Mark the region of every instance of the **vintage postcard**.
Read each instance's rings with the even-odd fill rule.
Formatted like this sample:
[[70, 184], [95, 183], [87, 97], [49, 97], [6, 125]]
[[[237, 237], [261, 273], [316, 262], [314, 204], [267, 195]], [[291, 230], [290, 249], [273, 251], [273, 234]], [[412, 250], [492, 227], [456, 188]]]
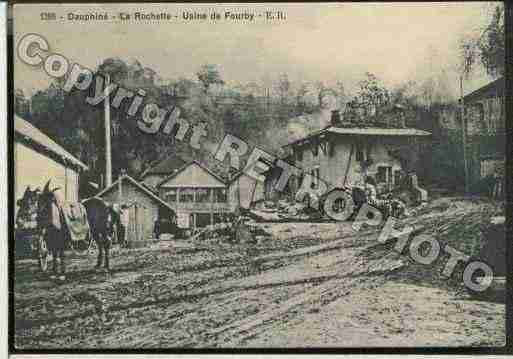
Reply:
[[506, 342], [505, 315], [506, 262], [505, 257], [505, 49], [504, 6], [502, 2], [388, 3], [114, 4], [14, 4], [11, 9], [14, 110], [8, 121], [12, 130], [13, 228], [11, 239], [12, 351], [111, 349], [166, 350], [189, 348], [328, 348], [503, 347]]

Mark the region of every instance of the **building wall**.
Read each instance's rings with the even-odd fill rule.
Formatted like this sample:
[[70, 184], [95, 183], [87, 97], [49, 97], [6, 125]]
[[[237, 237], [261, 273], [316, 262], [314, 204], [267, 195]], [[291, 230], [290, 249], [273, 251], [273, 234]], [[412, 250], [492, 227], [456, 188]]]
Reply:
[[[175, 210], [177, 214], [178, 226], [182, 228], [189, 228], [212, 223], [220, 216], [234, 212], [235, 208], [235, 197], [233, 192], [234, 188], [230, 188], [210, 173], [196, 163], [193, 163], [175, 176], [159, 186], [159, 195], [165, 201]], [[213, 191], [226, 191], [226, 201], [222, 202], [218, 202], [212, 201], [212, 197], [208, 200], [204, 202], [196, 202], [197, 192], [205, 189], [210, 191], [213, 197]], [[187, 190], [193, 192], [194, 200], [189, 202], [175, 201], [170, 200], [166, 193], [173, 191], [177, 194]]]
[[161, 196], [175, 211], [177, 215], [178, 226], [182, 228], [191, 228], [196, 226], [199, 222], [198, 218], [201, 217], [203, 223], [206, 219], [209, 225], [212, 223], [218, 215], [223, 215], [233, 213], [236, 208], [236, 199], [238, 194], [236, 191], [237, 186], [233, 186], [228, 188], [218, 188], [220, 187], [209, 188], [212, 190], [226, 190], [226, 202], [212, 202], [211, 200], [204, 202], [175, 202], [167, 200], [163, 193], [170, 190], [179, 191], [183, 191], [185, 187], [177, 187], [161, 188]]
[[[346, 184], [355, 184], [363, 181], [366, 175], [376, 176], [379, 166], [390, 166], [395, 171], [402, 169], [401, 162], [388, 153], [388, 149], [396, 145], [407, 145], [406, 141], [401, 139], [367, 138], [360, 140], [366, 157], [368, 150], [373, 163], [367, 169], [367, 173], [363, 169], [360, 162], [356, 161], [356, 146], [351, 156], [351, 160], [348, 170], [347, 167], [351, 152], [351, 146], [357, 140], [349, 137], [339, 137], [331, 139], [328, 143], [326, 154], [320, 147], [316, 157], [312, 151], [313, 145], [311, 144], [303, 147], [303, 157], [301, 162], [296, 155], [296, 166], [303, 169], [304, 173], [311, 173], [312, 170], [319, 168], [319, 176], [323, 181], [328, 182], [328, 189], [335, 187], [343, 186], [345, 174], [347, 170], [347, 174]], [[333, 150], [328, 147], [333, 145]]]
[[505, 125], [504, 120], [505, 106], [503, 97], [492, 97], [490, 98], [485, 98], [466, 104], [467, 122], [467, 132], [468, 136], [479, 135], [493, 135], [504, 130]]
[[104, 200], [110, 203], [117, 204], [136, 202], [144, 207], [138, 214], [140, 228], [140, 232], [142, 235], [142, 239], [146, 240], [153, 237], [154, 224], [158, 217], [159, 213], [159, 206], [154, 199], [153, 199], [130, 182], [125, 179], [122, 184], [121, 198], [119, 195], [119, 188], [116, 184], [112, 189], [101, 195]]
[[253, 203], [264, 199], [264, 183], [253, 178], [245, 174], [241, 174], [238, 178], [230, 183], [228, 191], [229, 195], [229, 202], [234, 211], [239, 205], [243, 208], [248, 208]]
[[492, 175], [496, 172], [503, 173], [505, 158], [505, 105], [503, 97], [494, 96], [476, 99], [466, 104], [468, 156], [468, 161], [470, 180], [471, 184], [477, 183], [478, 181], [487, 176]]
[[[30, 185], [33, 190], [38, 187], [42, 190], [47, 181], [51, 178], [51, 188], [60, 187], [56, 194], [66, 201], [78, 201], [78, 183], [79, 175], [77, 171], [58, 162], [36, 151], [19, 141], [15, 141], [14, 148], [14, 164], [15, 200], [21, 198], [26, 188]], [[17, 205], [15, 211], [17, 214]]]

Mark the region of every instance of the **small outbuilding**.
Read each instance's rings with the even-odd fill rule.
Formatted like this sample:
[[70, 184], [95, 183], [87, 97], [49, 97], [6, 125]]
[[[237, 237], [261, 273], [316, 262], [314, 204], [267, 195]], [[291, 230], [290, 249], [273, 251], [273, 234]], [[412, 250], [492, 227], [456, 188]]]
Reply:
[[96, 196], [103, 199], [108, 203], [120, 205], [125, 204], [128, 206], [129, 214], [129, 225], [127, 229], [128, 240], [147, 240], [153, 238], [155, 221], [165, 219], [170, 219], [175, 217], [175, 212], [172, 207], [161, 199], [145, 186], [126, 174], [123, 174], [110, 186], [99, 192]]

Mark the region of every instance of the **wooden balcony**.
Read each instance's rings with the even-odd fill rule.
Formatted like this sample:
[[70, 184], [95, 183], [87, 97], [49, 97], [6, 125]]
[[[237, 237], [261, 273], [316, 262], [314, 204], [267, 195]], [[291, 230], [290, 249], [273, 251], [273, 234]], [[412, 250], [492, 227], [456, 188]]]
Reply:
[[204, 202], [199, 203], [195, 202], [167, 202], [175, 211], [182, 211], [202, 213], [221, 212], [233, 212], [235, 209], [235, 205], [227, 202], [218, 203]]

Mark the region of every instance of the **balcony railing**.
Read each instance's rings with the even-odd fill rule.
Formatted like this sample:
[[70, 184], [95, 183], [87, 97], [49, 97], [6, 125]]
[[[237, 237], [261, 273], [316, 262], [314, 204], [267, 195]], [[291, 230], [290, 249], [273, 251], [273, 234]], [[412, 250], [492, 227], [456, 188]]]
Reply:
[[226, 202], [219, 203], [203, 202], [168, 202], [171, 207], [175, 210], [181, 211], [196, 212], [203, 212], [207, 213], [214, 212], [230, 212], [234, 211], [235, 207], [233, 204]]

